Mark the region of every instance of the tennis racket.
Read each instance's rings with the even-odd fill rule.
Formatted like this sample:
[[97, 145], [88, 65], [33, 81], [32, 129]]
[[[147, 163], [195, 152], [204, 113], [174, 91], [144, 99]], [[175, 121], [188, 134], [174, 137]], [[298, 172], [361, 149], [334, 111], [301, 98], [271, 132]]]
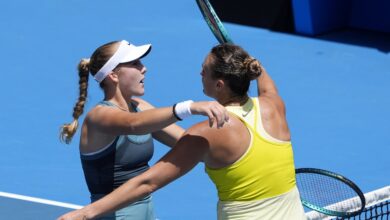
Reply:
[[212, 6], [209, 1], [210, 0], [196, 0], [198, 6], [202, 14], [210, 29], [219, 42], [220, 44], [225, 43], [232, 43], [232, 41], [222, 23], [218, 17]]
[[300, 168], [296, 170], [296, 181], [301, 197], [302, 204], [308, 208], [327, 215], [342, 217], [349, 217], [357, 215], [361, 213], [365, 206], [365, 196], [355, 183], [340, 174], [320, 169], [310, 168]]

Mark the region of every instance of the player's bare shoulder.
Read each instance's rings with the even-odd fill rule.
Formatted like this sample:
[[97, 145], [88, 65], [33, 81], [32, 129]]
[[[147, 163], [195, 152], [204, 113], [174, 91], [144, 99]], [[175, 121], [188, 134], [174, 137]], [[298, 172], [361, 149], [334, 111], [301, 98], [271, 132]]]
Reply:
[[207, 120], [203, 121], [192, 126], [186, 131], [186, 134], [196, 135], [204, 137], [209, 140], [215, 140], [219, 139], [230, 138], [233, 136], [235, 136], [238, 130], [245, 129], [245, 127], [239, 119], [232, 115], [231, 114], [229, 121], [224, 123], [224, 124], [221, 128], [217, 128], [217, 126], [216, 122], [211, 126], [210, 127], [210, 122]]

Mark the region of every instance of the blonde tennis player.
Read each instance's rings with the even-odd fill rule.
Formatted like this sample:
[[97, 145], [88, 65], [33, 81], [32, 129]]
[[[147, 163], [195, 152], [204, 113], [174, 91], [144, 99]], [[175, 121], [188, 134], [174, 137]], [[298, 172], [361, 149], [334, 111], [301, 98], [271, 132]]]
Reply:
[[[220, 127], [228, 118], [228, 113], [224, 107], [216, 102], [197, 102], [187, 101], [178, 103], [172, 107], [154, 109], [151, 105], [142, 99], [133, 96], [142, 96], [145, 91], [145, 84], [146, 68], [142, 63], [140, 59], [148, 54], [151, 49], [151, 45], [136, 46], [124, 40], [107, 43], [95, 50], [90, 59], [83, 59], [78, 66], [80, 79], [79, 81], [80, 95], [73, 112], [74, 122], [62, 126], [61, 137], [66, 143], [70, 142], [78, 127], [78, 118], [83, 112], [87, 94], [89, 73], [99, 83], [104, 93], [104, 99], [88, 112], [81, 129], [80, 148], [81, 161], [87, 185], [91, 195], [91, 203], [111, 192], [125, 182], [143, 173], [149, 169], [149, 161], [152, 157], [154, 151], [153, 138], [172, 148], [184, 132], [182, 128], [172, 123], [194, 114], [201, 114], [209, 117], [211, 123], [217, 123]], [[121, 219], [146, 220], [155, 220], [155, 216], [151, 194], [145, 194], [140, 198], [117, 211], [104, 216], [100, 219], [110, 220]]]
[[[295, 172], [292, 145], [290, 141], [290, 134], [286, 119], [286, 113], [285, 106], [277, 91], [275, 84], [260, 63], [239, 46], [228, 44], [222, 44], [213, 48], [204, 61], [201, 75], [204, 93], [213, 98], [226, 107], [231, 114], [230, 120], [220, 129], [209, 126], [207, 121], [196, 124], [187, 130], [177, 143], [175, 147], [146, 172], [132, 179], [102, 199], [79, 210], [67, 214], [59, 218], [60, 220], [79, 219], [93, 219], [103, 214], [112, 212], [155, 191], [185, 174], [201, 161], [205, 162], [205, 170], [215, 185], [218, 192], [219, 201], [217, 206], [218, 220], [248, 220], [273, 219], [300, 220], [305, 218], [295, 180]], [[257, 79], [258, 97], [249, 98], [247, 93], [251, 80]]]

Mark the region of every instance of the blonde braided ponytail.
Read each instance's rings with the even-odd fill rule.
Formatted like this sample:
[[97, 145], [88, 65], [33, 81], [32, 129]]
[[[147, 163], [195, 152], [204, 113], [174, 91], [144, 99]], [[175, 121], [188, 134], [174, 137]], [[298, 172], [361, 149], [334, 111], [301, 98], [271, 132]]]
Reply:
[[88, 83], [89, 73], [90, 59], [82, 59], [78, 65], [79, 81], [79, 96], [78, 100], [75, 105], [73, 111], [73, 120], [71, 123], [65, 124], [61, 127], [60, 138], [60, 140], [68, 144], [71, 142], [72, 138], [76, 132], [78, 127], [78, 119], [83, 113], [87, 97]]

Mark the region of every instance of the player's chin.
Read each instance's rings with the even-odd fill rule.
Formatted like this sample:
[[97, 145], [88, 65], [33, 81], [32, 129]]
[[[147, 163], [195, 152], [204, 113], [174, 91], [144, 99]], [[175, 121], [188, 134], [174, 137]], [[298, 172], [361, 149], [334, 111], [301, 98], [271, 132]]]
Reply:
[[141, 89], [133, 93], [135, 96], [143, 96], [145, 94], [145, 90], [143, 89]]
[[136, 94], [136, 96], [142, 96], [146, 93], [145, 92], [141, 92], [143, 93]]

